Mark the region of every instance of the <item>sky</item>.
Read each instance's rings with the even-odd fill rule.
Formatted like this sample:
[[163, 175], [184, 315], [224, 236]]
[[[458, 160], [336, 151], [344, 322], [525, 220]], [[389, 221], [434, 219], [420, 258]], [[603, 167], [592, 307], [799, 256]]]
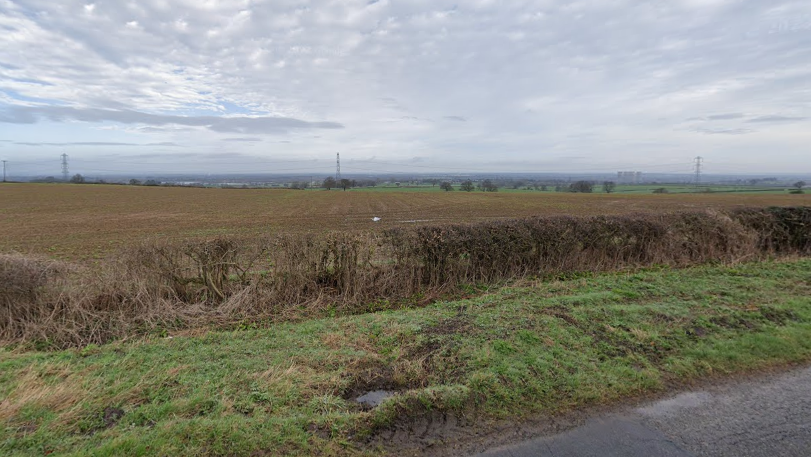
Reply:
[[703, 156], [706, 173], [811, 173], [811, 2], [768, 0], [534, 0], [400, 0], [110, 0], [106, 1], [0, 0], [0, 156], [15, 174], [59, 175], [61, 154], [68, 154], [71, 173], [330, 173], [340, 152], [343, 173], [408, 172], [612, 172], [621, 170], [691, 173], [694, 157]]

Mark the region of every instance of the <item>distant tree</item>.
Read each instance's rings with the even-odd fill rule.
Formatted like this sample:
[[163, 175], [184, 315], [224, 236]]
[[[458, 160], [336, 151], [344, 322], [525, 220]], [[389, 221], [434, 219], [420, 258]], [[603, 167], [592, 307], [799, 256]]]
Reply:
[[615, 189], [616, 185], [615, 182], [611, 181], [605, 181], [603, 184], [603, 189], [605, 193], [612, 193]]
[[336, 187], [336, 182], [334, 178], [332, 177], [328, 177], [322, 182], [322, 187], [328, 189], [326, 190], [330, 190], [335, 187]]
[[344, 191], [352, 187], [352, 181], [344, 178], [343, 180], [342, 178], [339, 184], [339, 185]]
[[130, 179], [129, 181], [129, 185], [137, 186], [142, 184], [140, 180], [136, 179]]
[[512, 188], [515, 189], [520, 189], [520, 188], [525, 186], [526, 185], [524, 181], [520, 180], [519, 180], [512, 183]]
[[142, 184], [145, 186], [159, 186], [160, 184], [161, 183], [153, 179], [149, 179], [151, 180], [147, 180]]
[[440, 188], [443, 190], [448, 191], [452, 191], [454, 190], [452, 184], [449, 182], [445, 181], [440, 184]]
[[464, 191], [469, 192], [473, 191], [475, 188], [473, 183], [471, 180], [467, 180], [463, 182], [462, 181], [460, 188], [460, 190]]
[[85, 183], [85, 178], [80, 174], [75, 174], [72, 178], [71, 176], [70, 182], [76, 184], [81, 184]]
[[540, 188], [540, 190], [546, 192], [548, 190], [548, 186], [546, 185], [541, 185]]
[[658, 194], [665, 194], [669, 192], [667, 188], [662, 187], [653, 190], [653, 193]]
[[803, 189], [806, 184], [807, 183], [803, 181], [799, 181], [795, 183], [794, 184], [795, 190], [792, 191], [792, 193], [800, 194], [804, 193]]
[[49, 183], [51, 183], [56, 182], [56, 178], [52, 176], [47, 176], [49, 177], [44, 178], [44, 182]]
[[576, 181], [569, 186], [569, 191], [577, 193], [593, 193], [593, 183], [589, 181]]
[[499, 189], [498, 188], [491, 180], [487, 179], [484, 180], [484, 181], [480, 183], [479, 187], [482, 191], [489, 192], [495, 192]]

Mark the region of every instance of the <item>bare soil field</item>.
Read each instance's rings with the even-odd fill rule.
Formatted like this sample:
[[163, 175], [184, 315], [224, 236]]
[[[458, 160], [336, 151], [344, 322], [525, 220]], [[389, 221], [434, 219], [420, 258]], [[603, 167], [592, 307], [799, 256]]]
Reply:
[[[427, 223], [464, 222], [542, 215], [605, 215], [644, 212], [667, 212], [676, 210], [754, 206], [794, 206], [811, 204], [811, 195], [718, 194], [624, 195], [612, 194], [439, 192], [370, 192], [354, 191], [231, 189], [39, 184], [2, 184], [0, 192], [0, 252], [39, 253], [62, 259], [86, 259], [106, 256], [122, 247], [147, 238], [190, 239], [222, 235], [251, 235], [267, 233], [338, 230], [366, 230]], [[373, 216], [383, 218], [377, 223], [372, 221]]]

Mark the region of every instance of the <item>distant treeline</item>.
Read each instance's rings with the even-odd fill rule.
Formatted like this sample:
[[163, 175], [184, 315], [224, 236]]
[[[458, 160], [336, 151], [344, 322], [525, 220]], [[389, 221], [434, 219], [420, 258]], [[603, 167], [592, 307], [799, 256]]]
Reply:
[[[427, 186], [438, 187], [446, 191], [477, 191], [495, 192], [501, 189], [586, 193], [599, 192], [611, 193], [615, 191], [618, 185], [633, 186], [645, 186], [667, 184], [654, 181], [629, 184], [616, 181], [549, 179], [509, 178], [449, 178], [412, 178], [400, 180], [396, 178], [347, 178], [337, 179], [333, 177], [305, 180], [278, 180], [266, 182], [236, 182], [224, 183], [217, 180], [192, 182], [186, 181], [147, 179], [109, 180], [87, 178], [80, 174], [75, 174], [66, 181], [52, 176], [32, 179], [28, 182], [45, 183], [99, 184], [142, 186], [187, 187], [216, 187], [236, 189], [259, 188], [286, 188], [298, 190], [311, 189], [342, 189], [378, 187], [422, 187]], [[713, 185], [718, 186], [741, 185], [745, 186], [770, 185], [769, 189], [752, 189], [752, 191], [774, 190], [777, 186], [772, 177], [759, 179], [740, 180], [730, 183], [714, 183], [704, 182], [702, 191], [706, 192], [710, 191], [707, 186]], [[806, 183], [803, 181], [783, 183], [791, 193], [801, 193]], [[668, 193], [667, 186], [654, 189], [653, 193]], [[670, 185], [689, 185], [683, 182]]]

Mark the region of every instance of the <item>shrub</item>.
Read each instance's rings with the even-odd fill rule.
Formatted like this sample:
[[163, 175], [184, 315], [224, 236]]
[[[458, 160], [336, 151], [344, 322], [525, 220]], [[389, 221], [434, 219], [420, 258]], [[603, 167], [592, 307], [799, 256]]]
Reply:
[[1, 254], [0, 259], [0, 282], [3, 286], [0, 290], [0, 304], [5, 312], [9, 312], [12, 308], [34, 303], [42, 289], [47, 285], [52, 278], [60, 273], [62, 269], [57, 262], [42, 258], [25, 256], [17, 254]]
[[483, 180], [479, 185], [480, 190], [487, 192], [497, 192], [498, 188], [496, 184], [494, 184], [491, 180], [487, 179]]
[[75, 268], [45, 259], [18, 255], [0, 255], [0, 341], [47, 342], [55, 347], [98, 344], [128, 335], [193, 326], [293, 320], [304, 317], [367, 312], [370, 303], [386, 303], [388, 307], [419, 304], [435, 296], [475, 284], [491, 284], [525, 276], [545, 277], [655, 265], [685, 266], [710, 261], [730, 262], [767, 256], [811, 253], [811, 208], [797, 207], [675, 213], [671, 214], [585, 217], [540, 217], [475, 223], [393, 228], [377, 233], [284, 234], [271, 237], [219, 238], [181, 242], [148, 242], [129, 248], [96, 268]]
[[605, 181], [603, 184], [603, 189], [605, 193], [611, 193], [615, 190], [616, 186], [616, 183], [612, 181]]
[[589, 181], [576, 181], [569, 186], [569, 191], [577, 193], [593, 193], [593, 183]]

